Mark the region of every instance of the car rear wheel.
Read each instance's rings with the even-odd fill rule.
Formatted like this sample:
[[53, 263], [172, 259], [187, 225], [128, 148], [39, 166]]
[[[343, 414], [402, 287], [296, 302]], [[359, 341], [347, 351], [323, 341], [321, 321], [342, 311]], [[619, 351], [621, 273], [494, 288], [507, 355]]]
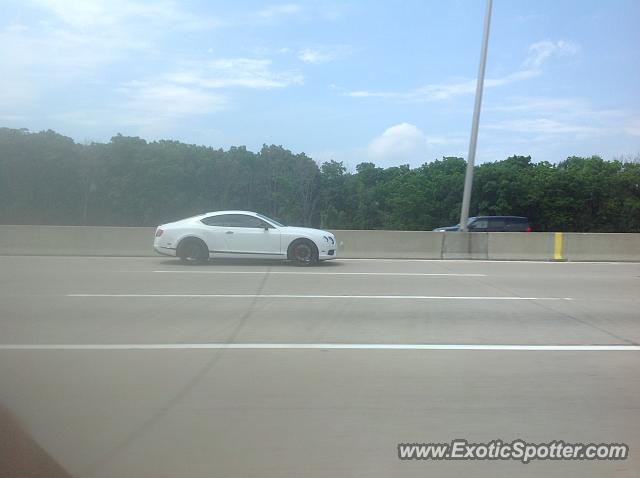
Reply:
[[194, 238], [190, 238], [182, 241], [178, 248], [178, 255], [182, 263], [190, 265], [198, 265], [206, 263], [209, 259], [209, 252], [207, 246], [202, 240]]
[[310, 241], [306, 239], [298, 239], [290, 245], [288, 253], [288, 258], [292, 261], [294, 265], [301, 266], [309, 266], [318, 262], [318, 251], [316, 246]]

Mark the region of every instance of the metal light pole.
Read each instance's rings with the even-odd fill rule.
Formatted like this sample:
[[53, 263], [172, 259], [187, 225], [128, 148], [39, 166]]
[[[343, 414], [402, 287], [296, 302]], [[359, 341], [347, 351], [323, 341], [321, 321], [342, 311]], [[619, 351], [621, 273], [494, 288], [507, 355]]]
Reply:
[[466, 232], [468, 219], [473, 180], [474, 167], [480, 114], [482, 98], [489, 34], [492, 5], [492, 0], [487, 0], [484, 24], [484, 28], [479, 69], [478, 74], [471, 134], [468, 154], [462, 205], [460, 220], [460, 231]]

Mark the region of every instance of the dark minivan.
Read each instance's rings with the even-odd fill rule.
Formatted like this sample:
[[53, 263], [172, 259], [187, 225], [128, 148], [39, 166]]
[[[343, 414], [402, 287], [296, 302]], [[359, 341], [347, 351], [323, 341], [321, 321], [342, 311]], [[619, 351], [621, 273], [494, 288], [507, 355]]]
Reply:
[[[518, 216], [478, 216], [469, 218], [468, 227], [468, 232], [531, 232], [532, 229], [527, 218]], [[434, 231], [459, 231], [460, 227], [458, 224], [454, 226], [434, 228]]]

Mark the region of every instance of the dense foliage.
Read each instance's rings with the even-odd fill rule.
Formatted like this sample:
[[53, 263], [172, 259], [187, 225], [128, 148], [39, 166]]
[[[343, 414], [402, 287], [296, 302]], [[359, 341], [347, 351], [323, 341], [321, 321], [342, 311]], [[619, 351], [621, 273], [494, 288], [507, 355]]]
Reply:
[[[279, 146], [265, 146], [256, 154], [243, 147], [233, 147], [227, 151], [172, 141], [147, 142], [137, 137], [114, 136], [109, 143], [79, 144], [52, 131], [38, 132], [0, 128], [0, 224], [26, 224], [155, 225], [202, 212], [224, 209], [254, 210], [292, 224], [339, 229], [390, 229], [429, 230], [439, 226], [455, 224], [458, 220], [466, 163], [462, 158], [447, 157], [411, 170], [408, 166], [381, 168], [371, 163], [360, 163], [354, 172], [347, 172], [342, 163], [330, 161], [319, 166], [304, 153], [295, 154]], [[588, 158], [571, 157], [557, 164], [532, 162], [530, 157], [514, 156], [505, 160], [479, 165], [475, 170], [472, 214], [528, 216], [536, 230], [623, 232], [640, 232], [640, 163], [607, 161], [596, 156]]]

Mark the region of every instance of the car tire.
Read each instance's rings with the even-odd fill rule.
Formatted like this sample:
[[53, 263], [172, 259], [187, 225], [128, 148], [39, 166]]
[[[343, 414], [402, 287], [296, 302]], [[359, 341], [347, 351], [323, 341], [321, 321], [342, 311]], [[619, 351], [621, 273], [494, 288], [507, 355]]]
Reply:
[[195, 238], [187, 238], [180, 242], [178, 247], [177, 254], [182, 263], [189, 265], [198, 265], [205, 264], [209, 259], [209, 251], [207, 246], [202, 240]]
[[294, 265], [299, 266], [310, 266], [316, 264], [318, 261], [318, 250], [316, 246], [312, 241], [305, 239], [297, 239], [291, 243], [288, 249], [288, 259], [291, 260]]

